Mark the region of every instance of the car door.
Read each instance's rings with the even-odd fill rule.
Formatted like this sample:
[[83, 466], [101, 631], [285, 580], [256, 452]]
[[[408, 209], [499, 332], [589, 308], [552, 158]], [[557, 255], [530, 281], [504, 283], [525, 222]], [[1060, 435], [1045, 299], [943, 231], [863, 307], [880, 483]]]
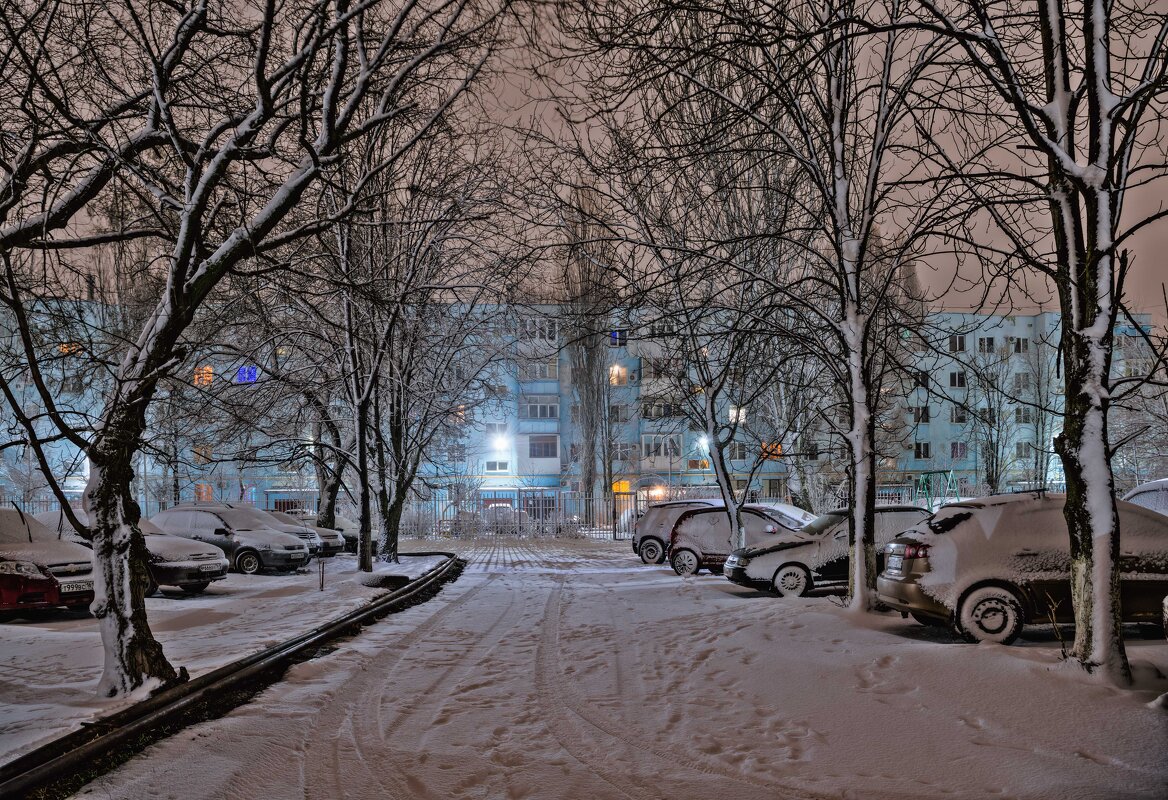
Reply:
[[228, 530], [228, 526], [216, 514], [206, 511], [192, 511], [189, 523], [194, 537], [201, 541], [206, 542], [222, 549], [228, 556], [232, 556], [238, 548], [238, 544]]
[[1120, 550], [1119, 563], [1122, 611], [1125, 620], [1138, 620], [1157, 621], [1162, 613], [1162, 603], [1168, 595], [1168, 517], [1149, 509], [1121, 501], [1118, 505], [1120, 517]]
[[[742, 512], [742, 522], [745, 530], [747, 547], [764, 546], [780, 531], [786, 531], [773, 520], [756, 511], [747, 509]], [[735, 542], [733, 550], [738, 546]]]
[[846, 582], [848, 577], [848, 548], [849, 524], [846, 518], [825, 533], [818, 543], [813, 562], [810, 566], [816, 583], [831, 583]]

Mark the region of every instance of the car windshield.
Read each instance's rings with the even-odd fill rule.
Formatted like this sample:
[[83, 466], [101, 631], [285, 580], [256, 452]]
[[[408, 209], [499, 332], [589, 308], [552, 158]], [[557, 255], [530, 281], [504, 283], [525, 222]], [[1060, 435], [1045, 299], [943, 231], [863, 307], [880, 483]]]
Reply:
[[814, 536], [822, 535], [831, 528], [847, 519], [846, 514], [830, 513], [822, 515], [806, 525], [801, 530], [805, 533]]

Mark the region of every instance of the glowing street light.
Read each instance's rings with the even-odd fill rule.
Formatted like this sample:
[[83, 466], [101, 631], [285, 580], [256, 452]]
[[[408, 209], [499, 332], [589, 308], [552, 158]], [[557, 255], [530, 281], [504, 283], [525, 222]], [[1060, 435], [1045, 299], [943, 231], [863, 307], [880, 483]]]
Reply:
[[500, 435], [495, 437], [492, 442], [495, 451], [499, 452], [507, 450], [509, 447], [509, 439], [505, 436]]

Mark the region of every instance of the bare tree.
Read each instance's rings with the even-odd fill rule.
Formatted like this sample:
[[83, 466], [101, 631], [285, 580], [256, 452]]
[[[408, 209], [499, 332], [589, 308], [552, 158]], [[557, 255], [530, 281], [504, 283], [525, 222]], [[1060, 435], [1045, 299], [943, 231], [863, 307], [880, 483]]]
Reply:
[[[499, 4], [410, 2], [402, 5], [366, 0], [300, 6], [225, 4], [203, 0], [168, 6], [129, 1], [115, 5], [94, 2], [6, 4], [0, 10], [0, 63], [5, 64], [2, 91], [8, 113], [0, 123], [0, 252], [5, 277], [0, 297], [21, 337], [30, 376], [56, 432], [87, 455], [92, 466], [85, 500], [88, 529], [66, 508], [71, 523], [94, 542], [96, 613], [107, 653], [99, 694], [114, 696], [178, 677], [150, 632], [142, 596], [147, 583], [145, 546], [137, 527], [140, 511], [130, 491], [134, 459], [159, 382], [184, 360], [183, 336], [225, 274], [278, 267], [295, 243], [352, 211], [340, 202], [332, 215], [301, 214], [360, 140], [392, 126], [396, 145], [364, 170], [373, 177], [427, 136], [481, 69], [491, 52], [506, 0]], [[153, 257], [143, 269], [162, 290], [142, 298], [148, 310], [130, 332], [108, 344], [110, 385], [90, 436], [71, 421], [46, 383], [33, 335], [37, 299], [80, 291], [71, 255], [110, 241], [149, 240]], [[91, 224], [102, 198], [128, 192], [150, 211], [100, 230]], [[40, 437], [5, 383], [4, 397], [31, 440]]]
[[[802, 247], [801, 257], [785, 265], [769, 264], [776, 288], [798, 309], [831, 353], [824, 367], [836, 366], [849, 414], [845, 436], [850, 456], [852, 568], [849, 591], [854, 608], [869, 608], [875, 581], [873, 533], [876, 463], [874, 408], [877, 402], [882, 346], [894, 340], [896, 309], [909, 282], [901, 278], [922, 239], [932, 233], [941, 209], [938, 188], [917, 181], [912, 172], [920, 154], [903, 158], [925, 144], [909, 124], [918, 80], [946, 48], [935, 39], [903, 35], [896, 24], [905, 11], [897, 1], [865, 3], [863, 10], [886, 23], [880, 33], [859, 38], [872, 24], [855, 22], [860, 3], [831, 0], [784, 3], [655, 4], [650, 7], [616, 1], [586, 5], [568, 22], [580, 40], [594, 42], [606, 60], [606, 81], [614, 87], [610, 107], [619, 110], [630, 89], [671, 74], [696, 98], [720, 105], [723, 147], [735, 153], [763, 146], [775, 164], [795, 171], [795, 201], [803, 205], [794, 230], [773, 230], [771, 235]], [[908, 181], [918, 186], [908, 204], [892, 189]], [[886, 225], [884, 248], [878, 245], [881, 223]]]
[[958, 106], [961, 120], [944, 134], [949, 142], [959, 141], [942, 166], [963, 176], [1002, 240], [999, 264], [1020, 265], [1051, 281], [1059, 298], [1065, 411], [1063, 429], [1054, 442], [1067, 479], [1066, 518], [1070, 536], [1072, 592], [1076, 623], [1073, 656], [1088, 670], [1099, 668], [1117, 683], [1128, 684], [1131, 677], [1120, 629], [1118, 563], [1120, 532], [1115, 502], [1108, 414], [1115, 386], [1110, 374], [1116, 322], [1123, 318], [1124, 287], [1132, 262], [1127, 248], [1133, 235], [1168, 213], [1134, 214], [1126, 206], [1129, 190], [1150, 188], [1168, 169], [1159, 130], [1168, 89], [1164, 65], [1168, 17], [1153, 5], [1102, 0], [1045, 3], [918, 0], [927, 28], [944, 33], [964, 49], [966, 71], [937, 105]]

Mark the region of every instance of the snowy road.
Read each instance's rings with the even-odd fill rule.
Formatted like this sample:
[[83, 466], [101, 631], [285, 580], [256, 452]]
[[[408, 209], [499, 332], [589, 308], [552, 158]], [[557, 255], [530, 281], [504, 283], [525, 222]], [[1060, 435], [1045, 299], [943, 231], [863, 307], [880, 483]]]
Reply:
[[741, 589], [714, 575], [682, 580], [665, 568], [640, 566], [624, 543], [498, 541], [463, 545], [471, 568], [433, 601], [384, 620], [333, 653], [295, 667], [285, 681], [223, 719], [185, 730], [86, 788], [80, 796], [106, 798], [421, 798], [898, 798], [971, 797], [1085, 798], [1162, 797], [1168, 779], [1166, 713], [1145, 705], [1168, 685], [1148, 675], [1168, 669], [1168, 643], [1132, 641], [1131, 655], [1148, 683], [1143, 691], [1123, 692], [1100, 686], [1058, 663], [1058, 642], [1042, 635], [1022, 647], [964, 646], [893, 616], [854, 619], [827, 599], [781, 600]]

